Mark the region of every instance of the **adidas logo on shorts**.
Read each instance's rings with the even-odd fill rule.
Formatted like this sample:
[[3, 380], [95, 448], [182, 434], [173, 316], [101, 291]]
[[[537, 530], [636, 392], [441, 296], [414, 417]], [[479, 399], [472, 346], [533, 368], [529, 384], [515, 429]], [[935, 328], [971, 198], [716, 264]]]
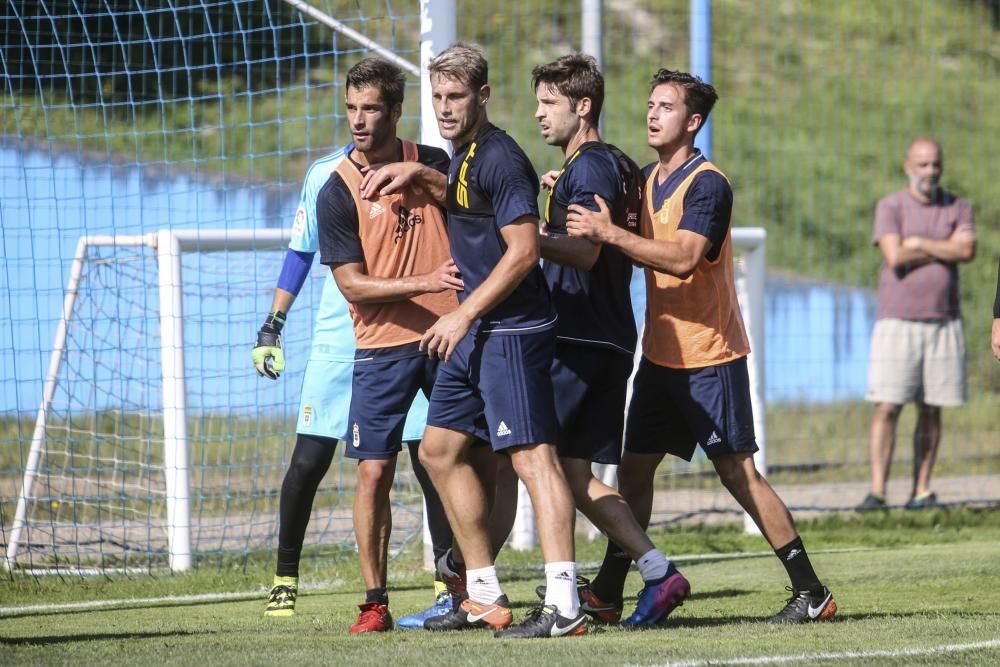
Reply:
[[369, 218], [373, 219], [380, 215], [384, 212], [384, 208], [379, 202], [375, 202], [371, 207], [369, 211]]
[[501, 421], [495, 434], [499, 437], [509, 436], [512, 432], [505, 423], [504, 421]]
[[714, 430], [711, 436], [707, 439], [706, 447], [718, 444], [720, 444], [722, 441], [718, 434]]

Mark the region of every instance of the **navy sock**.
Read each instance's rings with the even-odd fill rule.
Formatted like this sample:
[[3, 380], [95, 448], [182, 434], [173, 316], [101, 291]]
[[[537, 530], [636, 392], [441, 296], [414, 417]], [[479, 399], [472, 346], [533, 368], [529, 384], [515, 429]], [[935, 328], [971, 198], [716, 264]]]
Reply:
[[620, 602], [623, 598], [624, 584], [632, 564], [632, 558], [616, 544], [609, 540], [604, 559], [597, 575], [591, 583], [591, 588], [597, 597], [607, 602]]

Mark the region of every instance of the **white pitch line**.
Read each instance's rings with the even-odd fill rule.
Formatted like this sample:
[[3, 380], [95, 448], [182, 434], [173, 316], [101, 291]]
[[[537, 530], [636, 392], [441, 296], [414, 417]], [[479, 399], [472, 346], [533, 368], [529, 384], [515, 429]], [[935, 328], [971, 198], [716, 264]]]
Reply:
[[[90, 609], [126, 607], [147, 604], [161, 604], [222, 601], [228, 600], [265, 599], [268, 589], [262, 588], [255, 591], [231, 592], [175, 596], [166, 596], [151, 598], [132, 598], [110, 599], [78, 602], [31, 605], [15, 607], [0, 607], [0, 616], [23, 615], [38, 612], [85, 610]], [[300, 592], [305, 591], [313, 592], [333, 589], [342, 585], [342, 581], [338, 579], [328, 579], [298, 587]]]
[[865, 659], [876, 658], [895, 658], [943, 654], [987, 648], [1000, 648], [1000, 639], [962, 644], [952, 644], [930, 647], [908, 649], [886, 650], [807, 653], [792, 655], [760, 656], [714, 660], [697, 660], [665, 663], [663, 667], [705, 667], [719, 665], [761, 665], [787, 663], [791, 662], [812, 663], [819, 660]]
[[36, 612], [82, 610], [109, 607], [125, 607], [143, 604], [154, 604], [202, 602], [262, 598], [267, 593], [259, 591], [254, 592], [243, 592], [189, 595], [179, 596], [167, 596], [152, 598], [138, 598], [107, 600], [98, 600], [82, 602], [46, 604], [12, 607], [0, 607], [0, 616], [7, 615], [24, 614]]

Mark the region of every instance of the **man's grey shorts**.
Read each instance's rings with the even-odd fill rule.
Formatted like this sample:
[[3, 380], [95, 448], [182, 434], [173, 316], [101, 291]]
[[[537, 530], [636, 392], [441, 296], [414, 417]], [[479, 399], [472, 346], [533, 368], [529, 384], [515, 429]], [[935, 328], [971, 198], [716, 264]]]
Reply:
[[966, 401], [967, 391], [964, 333], [961, 319], [947, 320], [908, 320], [888, 318], [876, 320], [872, 338], [866, 399], [873, 402], [896, 404], [900, 405], [919, 399], [928, 405], [947, 407], [962, 405]]

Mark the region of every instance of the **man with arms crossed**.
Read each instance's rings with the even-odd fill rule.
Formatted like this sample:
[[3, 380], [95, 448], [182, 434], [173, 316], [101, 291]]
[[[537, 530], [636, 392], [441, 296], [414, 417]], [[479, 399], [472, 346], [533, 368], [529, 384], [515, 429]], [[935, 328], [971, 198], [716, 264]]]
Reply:
[[[655, 470], [667, 452], [690, 461], [696, 446], [701, 445], [728, 491], [752, 517], [787, 570], [793, 592], [784, 609], [770, 619], [776, 622], [801, 622], [832, 619], [837, 609], [830, 593], [817, 578], [785, 504], [755, 468], [753, 454], [756, 450], [746, 360], [749, 346], [736, 296], [730, 232], [733, 193], [725, 176], [694, 147], [694, 139], [718, 98], [714, 88], [689, 74], [660, 69], [652, 81], [647, 114], [647, 140], [660, 159], [648, 168], [641, 237], [612, 224], [605, 203], [598, 197], [599, 213], [572, 204], [566, 225], [570, 235], [617, 248], [646, 268], [647, 312], [642, 359], [636, 375], [626, 429], [625, 451], [619, 473], [621, 491], [641, 525], [647, 526], [651, 515]], [[620, 595], [630, 562], [617, 556], [618, 546], [610, 543], [597, 580], [616, 583]]]
[[[322, 263], [331, 267], [335, 280], [350, 305], [357, 349], [353, 378], [346, 456], [358, 459], [354, 520], [361, 570], [368, 591], [357, 622], [349, 629], [352, 634], [392, 629], [386, 585], [388, 541], [392, 523], [389, 499], [406, 414], [419, 389], [429, 396], [438, 365], [419, 351], [419, 338], [437, 318], [458, 306], [454, 291], [462, 288], [448, 250], [444, 211], [435, 203], [443, 194], [440, 175], [448, 160], [444, 151], [396, 139], [396, 126], [402, 112], [405, 76], [397, 66], [381, 59], [369, 58], [352, 67], [347, 74], [346, 109], [354, 143], [318, 195], [316, 206]], [[418, 164], [413, 186], [390, 195], [364, 199], [360, 192], [365, 168], [393, 160]]]
[[898, 422], [904, 403], [915, 401], [918, 413], [913, 439], [914, 455], [913, 488], [906, 509], [921, 509], [936, 505], [936, 496], [930, 489], [930, 479], [941, 437], [941, 407], [963, 405], [967, 394], [964, 334], [960, 310], [958, 263], [971, 261], [975, 255], [976, 240], [971, 205], [938, 185], [944, 168], [941, 148], [933, 139], [919, 138], [911, 142], [904, 165], [909, 186], [880, 200], [876, 209], [873, 240], [882, 253], [877, 316], [872, 336], [867, 399], [876, 403], [870, 430], [871, 492], [857, 508], [862, 511], [886, 508], [885, 493]]
[[[487, 62], [479, 49], [458, 43], [445, 50], [430, 63], [432, 99], [441, 134], [456, 146], [448, 177], [448, 220], [451, 249], [465, 286], [458, 309], [440, 318], [425, 334], [420, 344], [428, 354], [442, 358], [428, 413], [428, 425], [419, 454], [440, 495], [465, 560], [468, 596], [449, 614], [426, 620], [425, 627], [432, 630], [491, 627], [499, 637], [539, 637], [579, 635], [587, 632], [586, 617], [580, 610], [576, 589], [573, 534], [575, 516], [572, 497], [552, 445], [557, 435], [550, 371], [553, 356], [555, 313], [539, 264], [537, 178], [525, 154], [512, 139], [487, 121], [486, 107], [490, 94]], [[524, 622], [513, 627], [510, 606], [497, 578], [487, 526], [488, 503], [484, 486], [469, 461], [469, 451], [476, 436], [490, 441], [494, 450], [509, 454], [515, 471], [526, 486], [535, 507], [548, 587], [545, 604], [532, 612]]]
[[[621, 166], [612, 148], [601, 141], [598, 123], [604, 99], [604, 80], [592, 57], [576, 53], [534, 68], [532, 75], [538, 105], [535, 115], [546, 143], [561, 148], [565, 159], [562, 169], [542, 177], [549, 193], [545, 209], [546, 228], [540, 240], [544, 273], [559, 315], [552, 375], [561, 434], [556, 446], [577, 507], [636, 562], [645, 584], [635, 613], [624, 622], [625, 626], [658, 624], [691, 593], [688, 582], [647, 537], [620, 494], [593, 476], [591, 462], [619, 465], [627, 385], [632, 370], [636, 336], [629, 289], [633, 262], [617, 248], [566, 236], [566, 217], [570, 204], [597, 211], [595, 194], [610, 204], [612, 223], [638, 232], [639, 196], [642, 180], [637, 166], [618, 152], [627, 163]], [[607, 592], [581, 578], [578, 591], [583, 610], [602, 623], [617, 623], [623, 607], [620, 589]], [[633, 187], [636, 195], [629, 203], [627, 187]], [[633, 176], [627, 186], [623, 167]]]

